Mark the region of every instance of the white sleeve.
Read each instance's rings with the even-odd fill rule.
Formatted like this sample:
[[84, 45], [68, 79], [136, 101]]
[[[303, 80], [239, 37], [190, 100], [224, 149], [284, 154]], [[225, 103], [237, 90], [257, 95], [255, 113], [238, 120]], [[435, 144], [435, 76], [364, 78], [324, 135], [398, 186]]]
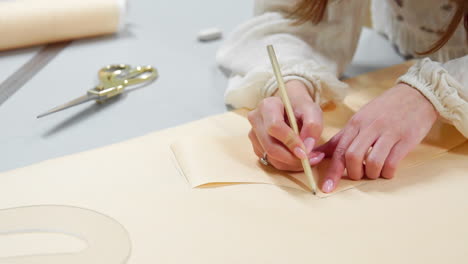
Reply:
[[452, 60], [444, 64], [432, 61], [428, 58], [421, 60], [409, 69], [407, 73], [399, 78], [397, 82], [403, 82], [419, 90], [434, 106], [442, 118], [454, 125], [464, 136], [468, 138], [468, 54], [467, 56]]
[[322, 106], [330, 102], [340, 102], [345, 96], [348, 86], [337, 78], [351, 60], [355, 51], [363, 22], [366, 19], [368, 0], [336, 0], [330, 2], [322, 22], [316, 25], [310, 22], [297, 26], [291, 25], [294, 21], [289, 15], [295, 1], [285, 0], [256, 0], [256, 16], [237, 27], [218, 51], [217, 56], [217, 61], [223, 71], [229, 76], [228, 87], [225, 94], [225, 102], [236, 108], [245, 107], [253, 109], [260, 100], [273, 94], [277, 87], [266, 49], [267, 44], [274, 45], [285, 81], [296, 79], [303, 81], [308, 87], [315, 101]]

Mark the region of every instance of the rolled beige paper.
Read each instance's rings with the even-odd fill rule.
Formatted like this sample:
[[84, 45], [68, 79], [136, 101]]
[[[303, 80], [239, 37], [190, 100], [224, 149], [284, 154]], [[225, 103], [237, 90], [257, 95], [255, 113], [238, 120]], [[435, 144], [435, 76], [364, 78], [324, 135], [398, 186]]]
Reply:
[[61, 41], [115, 33], [122, 27], [126, 8], [126, 0], [0, 0], [0, 50], [4, 50]]

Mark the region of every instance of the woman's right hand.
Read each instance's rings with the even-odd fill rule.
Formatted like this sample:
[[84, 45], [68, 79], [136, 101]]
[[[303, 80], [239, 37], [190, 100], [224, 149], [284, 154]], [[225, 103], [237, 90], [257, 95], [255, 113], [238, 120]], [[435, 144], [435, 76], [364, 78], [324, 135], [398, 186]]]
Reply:
[[302, 171], [303, 169], [299, 159], [308, 158], [311, 165], [316, 165], [325, 157], [324, 153], [312, 151], [322, 132], [322, 112], [320, 107], [314, 102], [309, 93], [306, 86], [300, 81], [293, 80], [286, 83], [286, 88], [300, 128], [300, 136], [297, 136], [288, 124], [283, 103], [278, 95], [266, 98], [262, 100], [257, 108], [249, 113], [248, 118], [252, 126], [249, 136], [256, 154], [261, 159], [266, 152], [269, 163], [274, 167], [280, 170], [291, 171]]

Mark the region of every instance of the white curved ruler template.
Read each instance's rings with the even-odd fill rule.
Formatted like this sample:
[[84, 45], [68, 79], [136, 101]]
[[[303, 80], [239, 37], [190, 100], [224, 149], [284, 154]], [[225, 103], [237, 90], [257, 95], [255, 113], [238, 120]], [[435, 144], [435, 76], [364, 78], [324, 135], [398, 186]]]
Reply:
[[77, 207], [53, 205], [39, 205], [35, 206], [18, 207], [0, 210], [0, 237], [8, 235], [43, 233], [68, 235], [83, 241], [87, 246], [84, 250], [74, 253], [64, 253], [31, 255], [0, 257], [0, 263], [11, 264], [81, 264], [86, 263], [115, 264], [122, 264], [127, 262], [131, 252], [131, 244], [128, 232], [120, 223], [109, 217], [94, 211]]

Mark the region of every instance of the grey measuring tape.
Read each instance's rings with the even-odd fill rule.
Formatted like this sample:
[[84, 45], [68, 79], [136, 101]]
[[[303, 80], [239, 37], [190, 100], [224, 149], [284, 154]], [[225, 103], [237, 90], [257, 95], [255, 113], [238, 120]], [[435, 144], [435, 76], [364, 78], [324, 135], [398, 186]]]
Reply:
[[70, 41], [50, 44], [41, 49], [37, 54], [15, 72], [4, 81], [0, 85], [0, 106], [7, 100], [16, 92], [27, 82], [33, 77], [43, 68], [65, 48], [72, 42]]

